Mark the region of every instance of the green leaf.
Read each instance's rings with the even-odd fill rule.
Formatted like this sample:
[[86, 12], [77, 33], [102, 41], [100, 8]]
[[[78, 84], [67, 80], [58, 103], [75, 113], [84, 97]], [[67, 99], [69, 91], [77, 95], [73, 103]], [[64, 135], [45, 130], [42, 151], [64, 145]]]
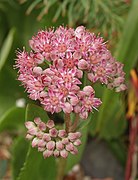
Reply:
[[[28, 152], [27, 155], [23, 168], [22, 168], [20, 173], [17, 179], [20, 180], [41, 180], [46, 180], [44, 179], [51, 180], [55, 180], [56, 176], [56, 165], [55, 158], [53, 157], [49, 157], [51, 158], [44, 159], [42, 153], [37, 151], [37, 149], [32, 149], [34, 148], [30, 147]], [[35, 117], [39, 117], [44, 121], [46, 122], [49, 119], [47, 115], [46, 111], [45, 111], [40, 107], [36, 105], [30, 104], [29, 104], [26, 109], [26, 120], [34, 120]]]
[[43, 120], [41, 121], [45, 121], [46, 122], [49, 118], [46, 112], [47, 111], [42, 110], [44, 109], [40, 107], [40, 106], [32, 104], [28, 104], [26, 108], [26, 118], [25, 116], [26, 121], [33, 121], [35, 117], [39, 117]]
[[21, 130], [22, 129], [24, 128], [25, 110], [25, 108], [14, 107], [10, 109], [0, 118], [0, 132], [4, 131], [5, 130], [15, 130], [19, 128], [19, 126]]
[[3, 67], [7, 59], [12, 46], [14, 36], [15, 32], [15, 30], [16, 29], [12, 28], [9, 33], [7, 37], [6, 36], [6, 40], [5, 40], [0, 52], [0, 72]]
[[18, 176], [17, 180], [49, 180], [55, 180], [56, 176], [56, 166], [55, 159], [54, 157], [50, 157], [46, 159], [43, 158], [42, 153], [38, 152], [37, 153], [37, 149], [34, 149], [30, 147], [30, 148], [27, 155], [26, 160], [24, 164], [24, 166], [21, 170], [19, 177]]
[[14, 73], [15, 73], [14, 70], [11, 69], [7, 67], [4, 67], [0, 73], [0, 117], [4, 115], [5, 112], [16, 105], [16, 100], [22, 98], [26, 97], [26, 95], [23, 91], [23, 89], [20, 85], [19, 81], [15, 80], [16, 77]]
[[20, 172], [21, 167], [22, 168], [25, 161], [25, 160], [29, 146], [28, 140], [27, 142], [23, 137], [20, 137], [16, 139], [13, 145], [12, 150], [12, 164], [11, 162], [12, 168], [12, 175], [14, 180], [17, 178]]

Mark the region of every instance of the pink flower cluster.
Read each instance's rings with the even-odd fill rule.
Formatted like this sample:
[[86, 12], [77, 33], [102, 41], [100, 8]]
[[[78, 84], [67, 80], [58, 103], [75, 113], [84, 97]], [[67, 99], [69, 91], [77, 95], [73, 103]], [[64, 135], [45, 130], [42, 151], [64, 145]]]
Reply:
[[25, 125], [28, 130], [26, 138], [32, 141], [32, 147], [37, 147], [38, 149], [38, 151], [43, 152], [44, 159], [45, 158], [52, 156], [58, 157], [60, 156], [66, 159], [69, 153], [76, 155], [78, 152], [77, 146], [81, 145], [81, 139], [80, 141], [81, 133], [79, 132], [71, 132], [67, 134], [65, 130], [57, 130], [55, 127], [54, 121], [49, 119], [47, 123], [42, 122], [40, 118], [38, 118], [38, 117], [34, 119], [34, 122], [30, 121], [26, 121]]
[[37, 35], [33, 37], [29, 42], [31, 49], [32, 49], [30, 53], [26, 52], [25, 49], [21, 52], [18, 52], [17, 55], [16, 67], [19, 68], [19, 76], [18, 78], [23, 84], [25, 86], [30, 98], [34, 100], [39, 100], [42, 105], [43, 105], [45, 110], [52, 113], [56, 112], [57, 113], [63, 110], [65, 113], [69, 113], [74, 112], [79, 114], [81, 118], [86, 119], [91, 111], [92, 112], [93, 108], [98, 108], [101, 103], [100, 99], [95, 98], [95, 92], [91, 86], [86, 86], [81, 89], [82, 85], [82, 80], [85, 74], [88, 79], [93, 83], [99, 82], [106, 85], [110, 89], [114, 88], [117, 92], [127, 89], [124, 83], [124, 79], [123, 64], [115, 60], [107, 49], [103, 39], [95, 34], [88, 31], [82, 26], [77, 27], [74, 31], [74, 29], [61, 26], [55, 30], [51, 29], [43, 31], [44, 30], [39, 31]]

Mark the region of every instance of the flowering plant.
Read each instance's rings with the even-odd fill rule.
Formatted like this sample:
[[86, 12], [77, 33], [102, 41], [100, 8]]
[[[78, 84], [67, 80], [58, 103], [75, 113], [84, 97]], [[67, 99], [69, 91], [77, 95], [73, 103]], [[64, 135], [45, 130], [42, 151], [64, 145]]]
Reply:
[[[65, 129], [57, 129], [53, 120], [49, 120], [46, 124], [38, 117], [34, 118], [34, 122], [28, 120], [25, 124], [28, 130], [26, 138], [32, 141], [32, 147], [37, 147], [39, 151], [43, 152], [44, 158], [54, 155], [56, 157], [61, 156], [65, 159], [67, 157], [69, 152], [73, 154], [77, 154], [77, 148], [81, 143], [80, 136], [81, 138], [81, 132], [76, 132], [79, 123], [79, 119], [87, 119], [90, 113], [101, 105], [101, 100], [95, 96], [95, 92], [93, 88], [93, 84], [98, 82], [105, 85], [110, 89], [115, 89], [116, 93], [126, 89], [124, 82], [125, 73], [123, 71], [123, 64], [115, 60], [112, 56], [105, 43], [103, 38], [88, 31], [82, 25], [74, 29], [61, 26], [55, 30], [53, 29], [39, 31], [37, 35], [32, 37], [32, 38], [29, 42], [31, 49], [30, 53], [26, 52], [25, 47], [22, 51], [18, 51], [17, 56], [16, 66], [19, 70], [18, 80], [20, 80], [28, 92], [29, 96], [32, 100], [39, 100], [45, 111], [52, 113], [57, 113], [64, 112]], [[75, 116], [73, 123], [70, 116], [73, 112]]]

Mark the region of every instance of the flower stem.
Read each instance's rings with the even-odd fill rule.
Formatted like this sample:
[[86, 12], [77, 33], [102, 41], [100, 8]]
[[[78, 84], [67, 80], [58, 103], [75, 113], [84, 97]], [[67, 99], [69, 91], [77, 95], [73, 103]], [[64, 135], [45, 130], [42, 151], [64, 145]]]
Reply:
[[79, 114], [75, 114], [75, 118], [74, 122], [71, 127], [70, 130], [72, 132], [74, 132], [76, 129], [78, 125], [79, 119]]
[[61, 157], [61, 158], [58, 159], [58, 163], [57, 172], [57, 176], [56, 180], [63, 180], [65, 172], [66, 165], [67, 159]]
[[71, 122], [70, 115], [71, 114], [67, 113], [65, 115], [65, 127], [66, 125], [65, 129], [66, 127], [66, 132], [69, 133], [70, 131]]

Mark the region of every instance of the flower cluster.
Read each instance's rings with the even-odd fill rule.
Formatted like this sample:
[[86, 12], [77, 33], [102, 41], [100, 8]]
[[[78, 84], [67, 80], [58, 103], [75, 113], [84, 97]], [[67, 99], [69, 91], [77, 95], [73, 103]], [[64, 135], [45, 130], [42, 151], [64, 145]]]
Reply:
[[43, 152], [44, 159], [45, 158], [52, 156], [58, 157], [60, 156], [66, 159], [69, 153], [76, 155], [78, 152], [77, 146], [81, 145], [81, 139], [80, 141], [81, 133], [79, 132], [71, 132], [67, 134], [65, 130], [57, 130], [55, 127], [54, 121], [49, 119], [47, 123], [42, 122], [40, 118], [38, 117], [34, 119], [34, 122], [30, 121], [26, 121], [25, 125], [28, 130], [26, 138], [32, 141], [32, 147], [37, 147], [38, 149], [38, 151]]
[[44, 30], [39, 31], [37, 35], [33, 37], [29, 42], [31, 49], [32, 49], [30, 53], [26, 52], [25, 49], [21, 52], [17, 52], [17, 57], [16, 66], [19, 70], [19, 75], [18, 79], [22, 82], [26, 89], [29, 94], [29, 97], [34, 100], [39, 100], [42, 105], [43, 105], [45, 110], [52, 113], [56, 112], [57, 113], [63, 110], [65, 114], [73, 112], [79, 114], [81, 118], [86, 119], [93, 108], [97, 109], [101, 102], [99, 98], [95, 98], [95, 92], [91, 86], [86, 86], [81, 89], [82, 85], [82, 80], [85, 74], [89, 81], [93, 83], [99, 82], [103, 84], [107, 85], [108, 88], [113, 89], [114, 87], [117, 92], [127, 89], [124, 83], [124, 79], [123, 64], [115, 60], [107, 49], [106, 44], [102, 38], [98, 36], [98, 37], [93, 33], [89, 32], [82, 26], [77, 27], [74, 31], [74, 29], [61, 26], [55, 30], [51, 29], [43, 31]]

